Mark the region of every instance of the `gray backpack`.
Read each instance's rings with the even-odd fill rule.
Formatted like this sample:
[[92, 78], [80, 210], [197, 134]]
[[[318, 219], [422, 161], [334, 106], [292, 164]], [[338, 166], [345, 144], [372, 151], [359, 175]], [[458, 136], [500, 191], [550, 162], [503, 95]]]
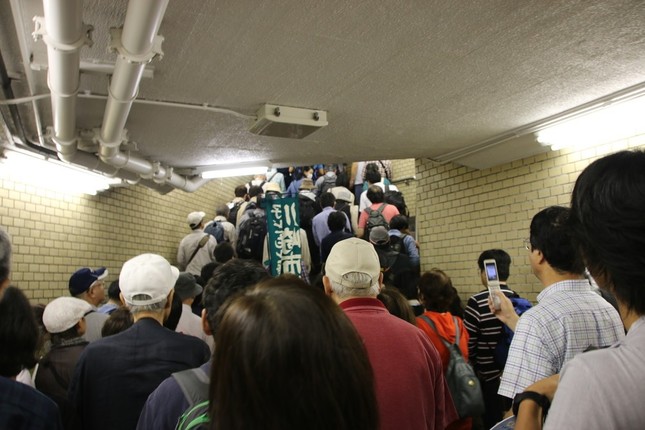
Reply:
[[208, 415], [209, 403], [208, 399], [209, 377], [201, 368], [193, 368], [171, 374], [180, 387], [185, 398], [189, 402], [189, 407], [180, 418], [176, 427], [177, 430], [204, 429], [208, 427], [209, 419]]
[[378, 209], [374, 210], [369, 207], [365, 209], [368, 215], [364, 236], [363, 236], [365, 240], [369, 240], [369, 236], [371, 231], [374, 227], [380, 226], [384, 226], [389, 231], [389, 225], [384, 216], [383, 212], [387, 204], [383, 203]]
[[[472, 417], [481, 415], [484, 411], [484, 402], [482, 393], [480, 383], [473, 369], [464, 359], [459, 348], [459, 327], [457, 318], [453, 316], [456, 334], [456, 338], [455, 343], [450, 343], [439, 336], [444, 344], [449, 349], [450, 357], [445, 376], [454, 404], [460, 418]], [[426, 322], [438, 335], [438, 332], [434, 323], [426, 314], [419, 317]]]

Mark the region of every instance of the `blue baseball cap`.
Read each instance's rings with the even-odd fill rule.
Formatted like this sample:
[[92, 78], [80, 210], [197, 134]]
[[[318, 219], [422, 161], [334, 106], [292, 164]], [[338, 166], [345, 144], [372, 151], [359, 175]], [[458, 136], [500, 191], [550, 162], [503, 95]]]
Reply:
[[88, 290], [96, 281], [105, 279], [108, 274], [106, 267], [103, 267], [93, 270], [89, 268], [82, 268], [77, 270], [71, 277], [69, 281], [69, 290], [72, 296], [78, 295]]

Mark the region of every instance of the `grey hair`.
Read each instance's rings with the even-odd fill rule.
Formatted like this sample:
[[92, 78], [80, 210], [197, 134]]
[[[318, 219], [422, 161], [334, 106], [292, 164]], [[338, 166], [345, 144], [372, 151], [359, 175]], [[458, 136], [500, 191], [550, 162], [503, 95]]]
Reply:
[[11, 241], [10, 237], [4, 229], [0, 227], [0, 283], [1, 283], [8, 279], [10, 273], [12, 252]]
[[228, 216], [230, 212], [230, 211], [229, 207], [225, 204], [223, 204], [216, 207], [215, 212], [216, 216]]
[[342, 276], [340, 280], [337, 281], [330, 279], [332, 290], [340, 300], [352, 297], [376, 297], [381, 289], [377, 279], [375, 280], [368, 274], [360, 272], [349, 272]]
[[[167, 302], [167, 298], [165, 298], [160, 301], [156, 303], [145, 305], [133, 305], [128, 303], [127, 306], [132, 314], [134, 315], [138, 313], [143, 312], [162, 313], [166, 306]], [[135, 295], [131, 298], [134, 300], [145, 300], [151, 298], [145, 294], [141, 294], [139, 295]]]

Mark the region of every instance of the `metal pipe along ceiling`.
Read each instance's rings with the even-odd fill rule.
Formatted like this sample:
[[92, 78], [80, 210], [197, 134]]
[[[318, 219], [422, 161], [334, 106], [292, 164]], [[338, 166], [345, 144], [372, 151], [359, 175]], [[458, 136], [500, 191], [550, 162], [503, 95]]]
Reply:
[[109, 94], [99, 139], [100, 147], [99, 151], [100, 159], [77, 151], [76, 134], [76, 100], [79, 86], [81, 46], [89, 42], [84, 33], [88, 30], [82, 21], [82, 0], [43, 0], [44, 12], [44, 29], [37, 27], [36, 34], [44, 34], [43, 39], [47, 45], [49, 66], [48, 83], [51, 93], [54, 124], [54, 142], [61, 160], [81, 165], [87, 168], [131, 181], [140, 177], [152, 180], [160, 184], [166, 183], [189, 192], [194, 191], [210, 180], [199, 177], [191, 179], [175, 174], [170, 167], [166, 167], [133, 154], [121, 152], [120, 147], [125, 126], [132, 104], [136, 97], [145, 66], [156, 54], [154, 50], [158, 31], [169, 0], [130, 0], [120, 41], [122, 48], [118, 57], [109, 89]]
[[122, 49], [118, 56], [108, 92], [108, 99], [100, 133], [100, 159], [111, 165], [140, 174], [144, 178], [152, 179], [158, 183], [166, 182], [177, 188], [190, 192], [195, 190], [208, 181], [200, 177], [192, 180], [172, 172], [172, 168], [163, 167], [159, 163], [151, 162], [135, 155], [120, 151], [122, 136], [131, 107], [136, 97], [145, 66], [156, 55], [154, 51], [155, 40], [169, 0], [150, 0], [146, 1], [130, 0], [120, 40]]
[[77, 151], [76, 142], [76, 96], [79, 86], [79, 79], [80, 49], [86, 42], [83, 34], [82, 11], [82, 0], [43, 0], [46, 37], [44, 37], [48, 52], [48, 59], [50, 66], [48, 72], [48, 85], [50, 89], [54, 124], [54, 134], [53, 139], [61, 159], [68, 162], [72, 161]]

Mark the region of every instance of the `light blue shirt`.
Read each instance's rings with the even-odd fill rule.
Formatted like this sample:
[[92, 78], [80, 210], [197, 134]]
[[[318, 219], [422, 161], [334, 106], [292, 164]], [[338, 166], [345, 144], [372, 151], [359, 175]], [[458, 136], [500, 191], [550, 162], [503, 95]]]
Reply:
[[[312, 221], [312, 229], [315, 243], [319, 248], [322, 241], [331, 231], [328, 226], [327, 223], [330, 214], [335, 211], [333, 207], [324, 207], [322, 212], [315, 216]], [[351, 228], [350, 223], [344, 212], [346, 220], [346, 226], [345, 228], [347, 232], [351, 232]]]

